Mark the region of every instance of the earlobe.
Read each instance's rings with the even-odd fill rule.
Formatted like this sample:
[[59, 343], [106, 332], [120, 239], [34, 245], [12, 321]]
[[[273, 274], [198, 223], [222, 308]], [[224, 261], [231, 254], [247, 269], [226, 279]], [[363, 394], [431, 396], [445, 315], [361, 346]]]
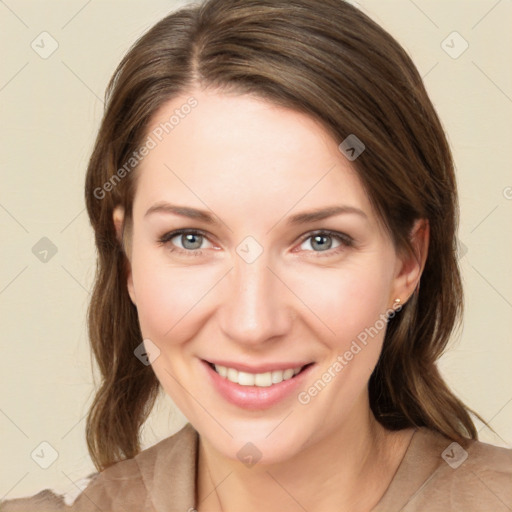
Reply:
[[401, 258], [400, 268], [396, 277], [394, 292], [394, 297], [400, 297], [403, 305], [419, 285], [420, 280], [426, 261], [428, 252], [430, 233], [430, 227], [427, 219], [418, 219], [415, 223], [411, 231], [410, 240], [412, 251]]

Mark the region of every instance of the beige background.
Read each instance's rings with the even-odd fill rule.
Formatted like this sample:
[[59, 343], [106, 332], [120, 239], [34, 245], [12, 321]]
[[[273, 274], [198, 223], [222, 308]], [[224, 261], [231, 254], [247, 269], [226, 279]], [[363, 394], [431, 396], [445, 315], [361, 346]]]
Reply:
[[[0, 499], [36, 493], [44, 487], [66, 492], [75, 488], [74, 482], [94, 470], [85, 446], [84, 418], [94, 390], [84, 318], [94, 271], [93, 237], [84, 208], [83, 186], [86, 163], [102, 113], [102, 98], [108, 80], [126, 49], [149, 27], [183, 2], [153, 0], [149, 2], [89, 0], [47, 1], [0, 0], [0, 44], [3, 49], [3, 63], [0, 71], [1, 135], [1, 168], [0, 211], [1, 240], [0, 299], [2, 334], [0, 424], [1, 436]], [[467, 305], [464, 327], [440, 363], [445, 377], [462, 399], [489, 420], [498, 435], [482, 428], [480, 439], [512, 448], [512, 285], [511, 254], [512, 175], [510, 171], [512, 130], [512, 33], [512, 3], [507, 0], [396, 0], [360, 0], [361, 8], [389, 31], [403, 44], [416, 62], [450, 138], [457, 166], [462, 210], [460, 241]], [[175, 432], [186, 421], [164, 396], [144, 430], [144, 447]], [[58, 251], [42, 262], [32, 251], [43, 236], [49, 239]], [[52, 448], [39, 443], [47, 441], [59, 456], [47, 470], [36, 463], [51, 462]], [[57, 43], [58, 47], [51, 56], [44, 55]], [[467, 41], [467, 50], [454, 59]]]

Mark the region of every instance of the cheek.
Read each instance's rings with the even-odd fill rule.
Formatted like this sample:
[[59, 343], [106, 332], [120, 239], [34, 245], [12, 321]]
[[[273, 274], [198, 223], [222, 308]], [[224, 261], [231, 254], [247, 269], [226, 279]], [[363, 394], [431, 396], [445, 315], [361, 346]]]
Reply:
[[387, 310], [387, 303], [391, 276], [385, 269], [385, 264], [374, 260], [365, 261], [361, 258], [357, 263], [343, 265], [338, 268], [313, 268], [294, 275], [289, 274], [289, 281], [295, 293], [314, 314], [318, 323], [323, 325], [322, 330], [326, 332], [325, 343], [341, 349], [360, 333], [373, 326]]
[[183, 267], [174, 267], [165, 263], [162, 257], [157, 257], [149, 251], [142, 251], [133, 254], [132, 270], [133, 282], [136, 295], [138, 316], [143, 336], [156, 340], [164, 340], [171, 344], [173, 339], [182, 340], [193, 334], [187, 332], [187, 326], [194, 325], [194, 320], [201, 311], [201, 302], [218, 279], [211, 268], [204, 267], [200, 270], [197, 266]]
[[[360, 262], [337, 269], [317, 269], [299, 282], [302, 296], [308, 297], [308, 304], [324, 325], [321, 330], [327, 334], [316, 338], [323, 344], [325, 357], [321, 358], [318, 378], [300, 390], [297, 398], [302, 407], [310, 407], [323, 417], [327, 428], [345, 420], [355, 404], [367, 387], [368, 381], [378, 361], [387, 325], [385, 318], [391, 275], [385, 269], [390, 267], [383, 262], [368, 258], [365, 262]], [[310, 280], [308, 276], [314, 277], [314, 282]]]

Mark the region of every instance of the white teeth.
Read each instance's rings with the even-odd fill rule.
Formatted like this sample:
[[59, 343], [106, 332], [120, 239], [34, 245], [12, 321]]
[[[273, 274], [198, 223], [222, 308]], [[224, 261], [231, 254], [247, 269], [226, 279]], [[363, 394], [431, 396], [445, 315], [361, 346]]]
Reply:
[[272, 372], [265, 372], [267, 373], [256, 374], [254, 378], [254, 384], [257, 386], [264, 387], [268, 387], [272, 385], [272, 381], [271, 376], [272, 376]]
[[255, 374], [247, 372], [239, 371], [219, 365], [214, 365], [216, 371], [223, 377], [234, 383], [244, 386], [268, 387], [281, 382], [284, 380], [288, 380], [301, 371], [302, 367], [292, 368], [284, 370], [276, 370], [271, 372], [259, 373]]
[[292, 377], [294, 376], [294, 369], [286, 369], [283, 373], [283, 380], [287, 380]]
[[271, 374], [271, 380], [273, 384], [275, 384], [280, 383], [283, 379], [283, 372], [281, 371], [272, 371]]
[[215, 367], [217, 371], [222, 377], [226, 377], [228, 372], [228, 370], [226, 367], [222, 366], [215, 366]]
[[254, 386], [255, 379], [255, 375], [245, 372], [240, 371], [239, 373], [238, 371], [238, 378], [237, 380], [240, 385], [249, 386]]

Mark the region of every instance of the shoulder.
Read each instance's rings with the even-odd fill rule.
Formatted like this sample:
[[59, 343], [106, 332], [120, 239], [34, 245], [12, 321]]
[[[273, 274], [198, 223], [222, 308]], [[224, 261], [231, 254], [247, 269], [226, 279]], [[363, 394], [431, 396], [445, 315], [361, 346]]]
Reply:
[[67, 511], [71, 510], [70, 506], [78, 495], [86, 488], [89, 483], [93, 480], [97, 473], [93, 473], [74, 483], [74, 490], [65, 494], [61, 494], [51, 489], [45, 489], [34, 495], [33, 496], [0, 501], [0, 512], [50, 512]]
[[[487, 506], [491, 503], [496, 503], [494, 510], [512, 510], [512, 449], [500, 447], [477, 441], [473, 441], [466, 449], [467, 457], [460, 467], [464, 471], [460, 473], [466, 488], [466, 496], [471, 497], [478, 493], [483, 509], [484, 501], [488, 497]], [[451, 456], [451, 452], [448, 446], [445, 457]], [[457, 469], [452, 469], [452, 474], [455, 475]]]
[[435, 432], [422, 428], [420, 433], [423, 440], [423, 454], [421, 450], [415, 452], [418, 463], [430, 456], [435, 462], [417, 493], [403, 511], [438, 510], [463, 510], [467, 512], [488, 511], [510, 511], [512, 507], [512, 449], [500, 447], [474, 440], [468, 440], [464, 447]]
[[[165, 473], [169, 479], [169, 470], [179, 473], [185, 463], [195, 461], [195, 444], [197, 433], [188, 422], [180, 431], [141, 452], [133, 458], [118, 462], [99, 473], [95, 473], [83, 480], [79, 491], [61, 496], [48, 488], [33, 496], [0, 502], [0, 512], [48, 512], [52, 511], [75, 512], [97, 512], [97, 510], [119, 510], [143, 512], [156, 510], [152, 503], [155, 484], [164, 478]], [[191, 473], [189, 470], [189, 481]]]
[[[122, 510], [126, 512], [153, 512], [157, 509], [167, 508], [170, 504], [194, 502], [195, 466], [198, 434], [189, 422], [180, 431], [143, 451], [133, 458], [118, 462], [98, 474], [85, 490], [78, 497], [73, 505], [72, 512], [97, 512], [98, 506], [104, 510]], [[188, 510], [190, 505], [186, 507], [181, 509]]]

